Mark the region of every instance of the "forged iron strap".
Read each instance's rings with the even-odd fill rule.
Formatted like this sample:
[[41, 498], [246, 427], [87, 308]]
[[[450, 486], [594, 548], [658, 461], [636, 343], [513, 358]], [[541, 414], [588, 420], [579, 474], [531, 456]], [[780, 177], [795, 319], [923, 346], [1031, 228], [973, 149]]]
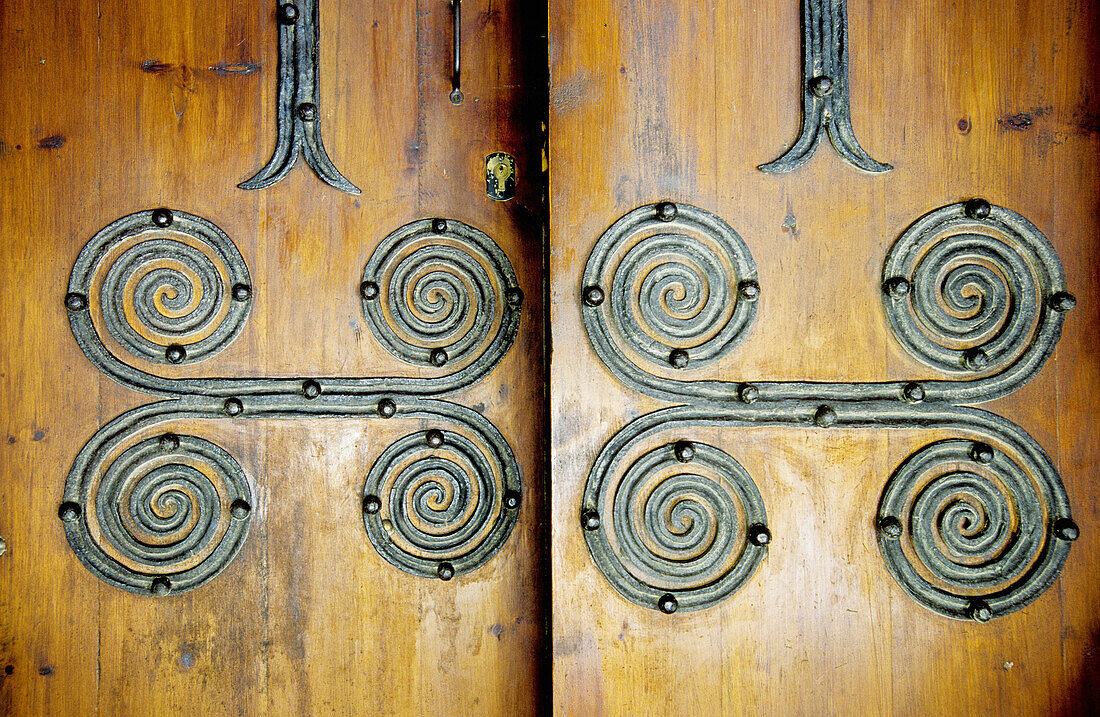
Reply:
[[277, 88], [277, 139], [275, 151], [266, 165], [252, 177], [238, 185], [242, 189], [251, 190], [269, 187], [287, 176], [297, 161], [299, 154], [304, 154], [306, 162], [326, 184], [349, 194], [360, 194], [360, 190], [342, 175], [330, 159], [325, 149], [320, 133], [319, 36], [318, 0], [296, 0], [277, 5], [276, 15], [279, 31], [279, 66]]
[[921, 448], [899, 467], [884, 489], [875, 523], [886, 565], [905, 590], [924, 605], [947, 616], [984, 621], [1028, 605], [1057, 578], [1077, 533], [1064, 487], [1049, 457], [1025, 431], [997, 415], [961, 405], [1005, 396], [1039, 372], [1059, 339], [1065, 312], [1074, 307], [1056, 252], [1036, 227], [1015, 212], [979, 199], [934, 209], [905, 231], [887, 254], [882, 284], [884, 309], [893, 332], [913, 358], [958, 378], [868, 383], [731, 381], [697, 378], [693, 371], [725, 357], [745, 335], [762, 299], [754, 263], [745, 244], [725, 222], [702, 209], [664, 202], [638, 208], [617, 221], [597, 242], [586, 265], [580, 297], [583, 320], [594, 351], [619, 381], [651, 396], [686, 405], [660, 410], [631, 421], [605, 445], [589, 474], [580, 511], [581, 528], [597, 566], [620, 594], [637, 603], [666, 612], [709, 607], [735, 591], [750, 575], [771, 539], [762, 502], [750, 476], [734, 459], [717, 448], [690, 440], [691, 427], [911, 428], [948, 430], [982, 437], [941, 441]]
[[227, 346], [242, 330], [254, 292], [244, 260], [230, 239], [212, 223], [184, 212], [158, 209], [122, 217], [95, 234], [76, 259], [65, 300], [74, 337], [89, 360], [102, 372], [130, 388], [170, 398], [126, 412], [97, 431], [74, 460], [58, 513], [73, 551], [91, 572], [112, 585], [136, 592], [164, 595], [199, 587], [226, 566], [244, 542], [252, 512], [252, 491], [242, 469], [226, 451], [204, 439], [171, 431], [172, 423], [213, 419], [357, 417], [367, 419], [414, 419], [432, 427], [401, 438], [379, 456], [363, 487], [363, 518], [368, 537], [383, 558], [409, 573], [449, 579], [476, 569], [497, 552], [515, 525], [523, 491], [518, 465], [508, 444], [490, 421], [471, 409], [436, 398], [479, 381], [493, 369], [515, 341], [523, 296], [508, 258], [488, 236], [455, 220], [423, 220], [403, 226], [384, 239], [368, 260], [359, 290], [367, 322], [383, 346], [397, 358], [425, 368], [419, 377], [169, 378], [150, 371], [151, 366], [200, 362]]
[[802, 117], [800, 133], [794, 144], [779, 158], [759, 167], [763, 172], [776, 173], [790, 172], [810, 159], [825, 133], [842, 159], [861, 170], [874, 173], [889, 171], [893, 167], [873, 159], [860, 145], [852, 127], [850, 104], [848, 38], [846, 0], [802, 0]]

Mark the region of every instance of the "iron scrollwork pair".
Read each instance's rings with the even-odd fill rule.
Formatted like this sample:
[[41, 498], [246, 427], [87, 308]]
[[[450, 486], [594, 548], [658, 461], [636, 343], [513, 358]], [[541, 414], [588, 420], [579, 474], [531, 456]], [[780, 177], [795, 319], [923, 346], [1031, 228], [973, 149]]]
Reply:
[[363, 489], [363, 521], [372, 544], [386, 560], [409, 573], [446, 579], [477, 569], [497, 552], [516, 523], [522, 493], [520, 471], [509, 445], [490, 421], [472, 409], [439, 398], [479, 381], [497, 365], [516, 339], [523, 295], [507, 257], [487, 235], [455, 220], [422, 220], [402, 227], [383, 240], [366, 264], [359, 293], [370, 330], [396, 358], [425, 367], [420, 377], [200, 378], [154, 374], [121, 358], [124, 354], [157, 366], [196, 364], [223, 349], [240, 333], [256, 295], [244, 259], [228, 236], [207, 220], [179, 211], [158, 209], [125, 216], [101, 230], [86, 244], [74, 264], [65, 301], [73, 334], [86, 357], [101, 371], [123, 385], [163, 399], [126, 412], [98, 430], [75, 458], [58, 513], [73, 551], [90, 571], [109, 584], [135, 592], [163, 595], [201, 586], [226, 566], [244, 542], [253, 511], [253, 493], [242, 467], [224, 450], [206, 439], [171, 430], [174, 424], [221, 420], [343, 417], [416, 420], [430, 428], [408, 434], [384, 450], [368, 473]]
[[1057, 578], [1077, 533], [1063, 485], [1048, 455], [1025, 431], [998, 415], [966, 405], [1009, 394], [1039, 371], [1060, 337], [1064, 313], [1074, 306], [1055, 250], [1037, 228], [1017, 213], [979, 199], [938, 208], [917, 220], [893, 245], [883, 265], [883, 307], [894, 334], [913, 357], [953, 378], [855, 383], [714, 380], [692, 373], [725, 357], [746, 334], [762, 293], [750, 250], [728, 223], [700, 208], [667, 202], [637, 208], [618, 221], [596, 242], [585, 269], [581, 291], [582, 317], [594, 351], [618, 380], [640, 392], [676, 404], [633, 420], [606, 443], [592, 466], [580, 505], [580, 525], [595, 563], [619, 593], [638, 604], [668, 612], [709, 607], [728, 596], [750, 577], [772, 542], [763, 499], [748, 472], [722, 448], [689, 438], [702, 427], [919, 428], [960, 435], [923, 446], [903, 462], [885, 484], [874, 522], [885, 564], [904, 589], [921, 604], [946, 616], [985, 621], [1028, 605]]

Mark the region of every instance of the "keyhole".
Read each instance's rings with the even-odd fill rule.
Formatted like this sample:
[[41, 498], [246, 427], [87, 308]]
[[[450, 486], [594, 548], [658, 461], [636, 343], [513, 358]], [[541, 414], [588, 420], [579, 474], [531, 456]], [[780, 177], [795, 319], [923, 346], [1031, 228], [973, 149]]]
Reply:
[[493, 170], [497, 183], [497, 192], [503, 194], [505, 190], [507, 181], [512, 175], [512, 168], [509, 162], [505, 160], [499, 160]]

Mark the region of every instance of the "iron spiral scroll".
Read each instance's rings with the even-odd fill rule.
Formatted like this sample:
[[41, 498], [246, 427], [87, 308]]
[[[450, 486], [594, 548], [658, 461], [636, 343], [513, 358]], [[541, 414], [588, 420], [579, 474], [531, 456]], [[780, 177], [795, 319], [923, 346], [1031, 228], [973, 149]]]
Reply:
[[[415, 377], [199, 378], [160, 374], [158, 365], [198, 363], [226, 347], [240, 332], [255, 296], [245, 262], [229, 237], [206, 219], [163, 208], [129, 215], [105, 227], [88, 242], [74, 264], [65, 301], [74, 338], [92, 364], [122, 385], [165, 398], [128, 411], [99, 429], [79, 452], [67, 480], [58, 514], [73, 552], [92, 573], [109, 584], [134, 592], [162, 596], [203, 586], [234, 558], [246, 538], [254, 507], [250, 480], [228, 451], [189, 431], [209, 420], [320, 418], [406, 419], [443, 427], [397, 440], [378, 457], [363, 489], [378, 501], [364, 499], [363, 516], [370, 541], [386, 560], [410, 573], [448, 578], [479, 568], [501, 548], [517, 520], [523, 488], [518, 465], [506, 440], [485, 416], [441, 397], [483, 379], [515, 342], [523, 296], [508, 258], [488, 236], [455, 220], [423, 220], [401, 227], [383, 241], [367, 263], [367, 274], [389, 277], [375, 295], [359, 286], [367, 321], [388, 351], [424, 369]], [[446, 541], [446, 550], [425, 554], [420, 543], [400, 539], [409, 525], [427, 525], [426, 534]], [[417, 444], [411, 501], [376, 489], [378, 483], [409, 486], [409, 440]], [[408, 319], [405, 324], [372, 309], [377, 298]], [[446, 361], [437, 360], [440, 350], [451, 352]]]
[[[748, 248], [721, 219], [699, 208], [663, 202], [637, 208], [610, 227], [592, 249], [580, 289], [581, 313], [591, 344], [607, 368], [628, 387], [675, 404], [632, 420], [608, 441], [591, 467], [580, 507], [580, 526], [596, 565], [619, 593], [633, 602], [668, 613], [712, 606], [737, 590], [751, 575], [772, 542], [762, 498], [750, 476], [731, 455], [691, 438], [698, 428], [760, 427], [926, 429], [960, 436], [921, 447], [887, 480], [873, 521], [887, 568], [909, 595], [928, 608], [950, 617], [986, 621], [1029, 605], [1056, 579], [1078, 534], [1064, 487], [1049, 456], [1023, 429], [995, 414], [965, 405], [1004, 396], [1038, 373], [1058, 342], [1065, 313], [1074, 307], [1055, 249], [1036, 227], [1015, 212], [979, 199], [943, 206], [921, 217], [898, 238], [886, 257], [882, 284], [884, 311], [896, 338], [915, 359], [953, 377], [881, 382], [732, 381], [704, 378], [692, 370], [728, 353], [744, 335], [763, 298]], [[745, 500], [732, 512], [713, 486], [737, 486]], [[722, 321], [715, 322], [707, 307], [712, 296], [724, 299]], [[690, 466], [702, 457], [709, 467], [705, 473]], [[675, 232], [660, 226], [676, 221]]]

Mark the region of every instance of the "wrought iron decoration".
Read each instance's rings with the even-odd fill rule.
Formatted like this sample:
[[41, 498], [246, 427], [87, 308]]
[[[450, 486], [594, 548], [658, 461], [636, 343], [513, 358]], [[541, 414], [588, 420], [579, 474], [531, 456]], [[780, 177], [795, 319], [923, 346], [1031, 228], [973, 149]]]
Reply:
[[269, 187], [287, 176], [297, 161], [299, 154], [304, 154], [306, 162], [324, 182], [344, 192], [357, 195], [361, 191], [342, 175], [330, 159], [324, 147], [320, 132], [319, 35], [318, 0], [297, 0], [277, 5], [277, 20], [279, 28], [279, 65], [277, 95], [277, 142], [273, 155], [265, 166], [251, 178], [239, 184], [240, 188], [249, 190]]
[[106, 582], [131, 591], [161, 595], [192, 589], [211, 579], [234, 557], [246, 537], [254, 498], [245, 474], [230, 454], [207, 440], [169, 430], [174, 423], [230, 419], [356, 417], [373, 420], [418, 419], [433, 427], [406, 435], [384, 451], [370, 471], [363, 490], [363, 518], [370, 540], [384, 559], [411, 573], [448, 579], [475, 569], [494, 555], [511, 532], [520, 507], [521, 479], [511, 448], [490, 421], [469, 408], [438, 398], [483, 379], [515, 341], [523, 296], [507, 257], [488, 236], [455, 220], [425, 220], [406, 225], [384, 239], [367, 263], [360, 291], [368, 325], [391, 354], [425, 368], [418, 377], [216, 378], [165, 377], [127, 362], [123, 353], [155, 365], [196, 363], [224, 348], [241, 330], [255, 296], [245, 262], [231, 240], [211, 222], [183, 212], [159, 209], [126, 216], [104, 228], [84, 247], [74, 265], [65, 300], [73, 335], [90, 362], [122, 385], [164, 398], [122, 414], [96, 432], [75, 458], [58, 513], [73, 551], [89, 570]]
[[771, 541], [763, 503], [748, 473], [728, 453], [690, 438], [697, 427], [920, 428], [946, 430], [964, 437], [934, 442], [914, 452], [886, 483], [874, 522], [886, 565], [913, 599], [943, 615], [985, 621], [1028, 605], [1055, 580], [1077, 535], [1064, 487], [1049, 457], [1025, 431], [998, 415], [961, 404], [984, 402], [1010, 393], [1036, 374], [1053, 351], [1066, 313], [1073, 305], [1056, 252], [1039, 230], [1019, 214], [979, 199], [942, 207], [920, 218], [895, 242], [884, 264], [883, 303], [893, 333], [912, 356], [954, 378], [884, 382], [823, 383], [799, 381], [732, 382], [694, 377], [690, 371], [726, 356], [748, 330], [762, 292], [748, 247], [723, 220], [699, 208], [665, 202], [636, 209], [615, 223], [597, 242], [586, 265], [581, 292], [583, 318], [593, 349], [622, 383], [651, 396], [679, 404], [634, 419], [604, 446], [591, 469], [582, 499], [580, 524], [596, 564], [618, 592], [636, 603], [667, 612], [708, 607], [732, 593], [750, 576]]
[[846, 0], [802, 0], [802, 51], [803, 67], [802, 90], [802, 122], [799, 138], [781, 157], [758, 168], [768, 173], [782, 173], [794, 170], [810, 158], [820, 142], [823, 128], [837, 152], [846, 162], [864, 171], [877, 173], [892, 170], [891, 165], [876, 161], [861, 147], [852, 128], [848, 71], [848, 44]]

